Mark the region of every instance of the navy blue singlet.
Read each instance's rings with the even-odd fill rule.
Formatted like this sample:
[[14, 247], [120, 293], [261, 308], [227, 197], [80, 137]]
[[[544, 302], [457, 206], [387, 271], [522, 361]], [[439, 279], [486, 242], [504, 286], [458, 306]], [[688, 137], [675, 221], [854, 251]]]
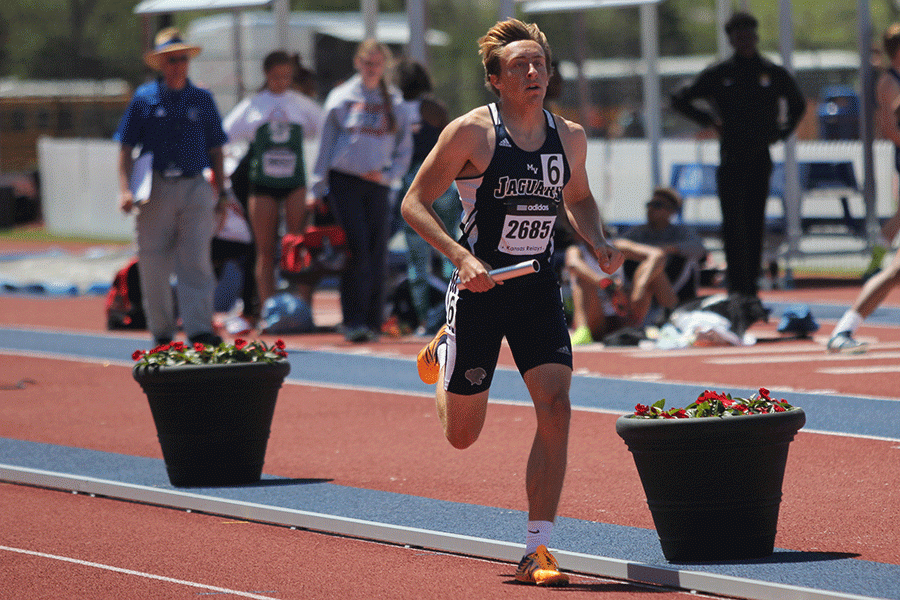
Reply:
[[553, 251], [553, 229], [562, 196], [562, 190], [570, 177], [570, 168], [566, 158], [553, 115], [544, 109], [547, 122], [546, 138], [539, 150], [528, 152], [517, 147], [503, 124], [497, 104], [488, 105], [495, 129], [496, 139], [493, 157], [488, 167], [480, 177], [456, 179], [463, 208], [463, 236], [460, 241], [477, 257], [487, 262], [494, 269], [536, 258], [541, 264], [541, 270], [550, 269], [549, 259]]

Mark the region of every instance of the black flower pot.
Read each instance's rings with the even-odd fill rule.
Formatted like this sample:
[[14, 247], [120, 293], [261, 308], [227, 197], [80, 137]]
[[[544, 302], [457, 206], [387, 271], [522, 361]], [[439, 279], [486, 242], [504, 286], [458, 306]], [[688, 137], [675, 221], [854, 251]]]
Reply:
[[806, 420], [801, 408], [779, 413], [749, 415], [720, 418], [652, 419], [621, 417], [616, 421], [616, 431], [623, 438], [632, 454], [643, 486], [665, 558], [672, 562], [715, 561], [760, 558], [773, 554], [782, 487], [789, 445]]
[[256, 482], [260, 479], [278, 392], [290, 369], [287, 360], [271, 363], [242, 363], [156, 367], [137, 365], [133, 368], [133, 375], [147, 395], [170, 481], [174, 486], [185, 487], [239, 485]]

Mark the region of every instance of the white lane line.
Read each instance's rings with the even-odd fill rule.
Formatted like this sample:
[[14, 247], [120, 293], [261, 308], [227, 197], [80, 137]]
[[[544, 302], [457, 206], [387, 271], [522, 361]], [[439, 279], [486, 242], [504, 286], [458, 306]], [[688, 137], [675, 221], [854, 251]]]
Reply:
[[112, 366], [110, 365], [131, 367], [135, 364], [135, 360], [97, 358], [64, 353], [60, 353], [36, 351], [4, 349], [0, 349], [0, 356], [17, 356], [29, 358], [33, 358], [55, 360], [93, 364], [99, 364], [105, 366]]
[[723, 346], [701, 347], [691, 347], [676, 349], [658, 349], [638, 350], [630, 349], [629, 358], [660, 358], [683, 357], [703, 357], [729, 354], [740, 355], [786, 353], [807, 351], [812, 352], [824, 352], [824, 343], [820, 344], [811, 342], [802, 344], [794, 344], [786, 346], [775, 346], [769, 343], [761, 343], [751, 346]]
[[841, 367], [818, 369], [817, 373], [843, 375], [862, 374], [885, 373], [889, 373], [900, 372], [900, 365], [885, 365], [881, 366]]
[[774, 356], [756, 356], [713, 358], [703, 361], [708, 363], [725, 365], [730, 364], [786, 363], [791, 362], [818, 362], [851, 361], [882, 359], [900, 359], [900, 352], [870, 352], [859, 354], [828, 354], [823, 352], [818, 354], [801, 354]]
[[[295, 378], [287, 378], [283, 384], [347, 391], [354, 391], [426, 399], [433, 401], [434, 391], [418, 391], [391, 389], [382, 387], [342, 384]], [[696, 385], [696, 382], [667, 379], [661, 374], [649, 373], [622, 375], [594, 374], [585, 369], [579, 369], [575, 374], [582, 377], [591, 377], [599, 379], [613, 379], [627, 381], [663, 381], [676, 385], [685, 386]], [[54, 355], [53, 358], [75, 362], [114, 364], [121, 366], [132, 366], [134, 361], [117, 361], [95, 360], [75, 355]], [[830, 389], [800, 389], [778, 386], [779, 393], [785, 394], [790, 392], [832, 396], [837, 395], [847, 395]], [[620, 409], [610, 409], [573, 404], [572, 411], [621, 415], [627, 412]], [[489, 404], [531, 407], [531, 401], [500, 398], [490, 398]], [[35, 352], [0, 350], [0, 355], [32, 356], [36, 358], [51, 358], [49, 354], [41, 352]], [[814, 431], [819, 434], [841, 437], [859, 437], [869, 439], [895, 439], [841, 432]], [[704, 385], [709, 389], [730, 388], [746, 388], [745, 384], [716, 383], [707, 381]], [[897, 401], [899, 398], [888, 398], [873, 396], [853, 395], [858, 398], [880, 401]], [[506, 370], [516, 372], [515, 368], [498, 366], [497, 370]], [[867, 355], [835, 355], [846, 357]], [[818, 352], [815, 356], [824, 356]]]
[[259, 600], [277, 600], [272, 597], [218, 587], [141, 572], [82, 560], [73, 558], [0, 545], [0, 550], [48, 559], [56, 560], [89, 567], [101, 569], [123, 574], [135, 576], [207, 590], [247, 598]]
[[[774, 343], [759, 342], [752, 346], [687, 347], [682, 349], [660, 350], [638, 350], [630, 349], [629, 358], [662, 358], [685, 357], [704, 357], [726, 355], [734, 355], [738, 356], [762, 354], [764, 355], [800, 353], [806, 352], [824, 354], [827, 337], [817, 337], [810, 343], [779, 346]], [[869, 336], [859, 336], [854, 339], [869, 342], [869, 350], [895, 350], [900, 349], [900, 342], [878, 342], [877, 338]]]

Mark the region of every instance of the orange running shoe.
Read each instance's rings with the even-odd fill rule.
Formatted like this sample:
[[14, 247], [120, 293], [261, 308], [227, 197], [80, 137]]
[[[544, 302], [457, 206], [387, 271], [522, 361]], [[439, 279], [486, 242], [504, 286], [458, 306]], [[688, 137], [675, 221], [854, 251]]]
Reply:
[[518, 566], [515, 577], [519, 582], [531, 583], [541, 586], [565, 586], [570, 582], [567, 575], [559, 571], [559, 567], [557, 562], [544, 545], [541, 545], [532, 553], [523, 557]]
[[417, 359], [418, 374], [423, 382], [430, 385], [437, 383], [440, 373], [440, 366], [437, 355], [437, 350], [440, 345], [446, 342], [447, 335], [446, 330], [446, 325], [443, 325], [429, 344], [422, 349], [419, 353]]

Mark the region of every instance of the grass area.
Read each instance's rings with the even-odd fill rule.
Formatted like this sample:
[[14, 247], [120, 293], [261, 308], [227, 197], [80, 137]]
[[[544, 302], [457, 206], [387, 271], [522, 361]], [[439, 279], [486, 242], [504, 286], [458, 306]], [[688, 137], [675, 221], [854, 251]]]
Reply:
[[133, 241], [130, 239], [120, 239], [85, 237], [60, 235], [54, 234], [45, 230], [42, 224], [31, 223], [18, 226], [8, 229], [0, 229], [0, 241], [4, 240], [8, 240], [51, 243], [71, 243], [105, 245], [128, 244]]
[[840, 268], [827, 269], [811, 268], [804, 268], [795, 268], [793, 272], [794, 279], [817, 280], [825, 280], [834, 282], [839, 281], [845, 282], [849, 285], [859, 285], [861, 281], [861, 277], [862, 269]]

